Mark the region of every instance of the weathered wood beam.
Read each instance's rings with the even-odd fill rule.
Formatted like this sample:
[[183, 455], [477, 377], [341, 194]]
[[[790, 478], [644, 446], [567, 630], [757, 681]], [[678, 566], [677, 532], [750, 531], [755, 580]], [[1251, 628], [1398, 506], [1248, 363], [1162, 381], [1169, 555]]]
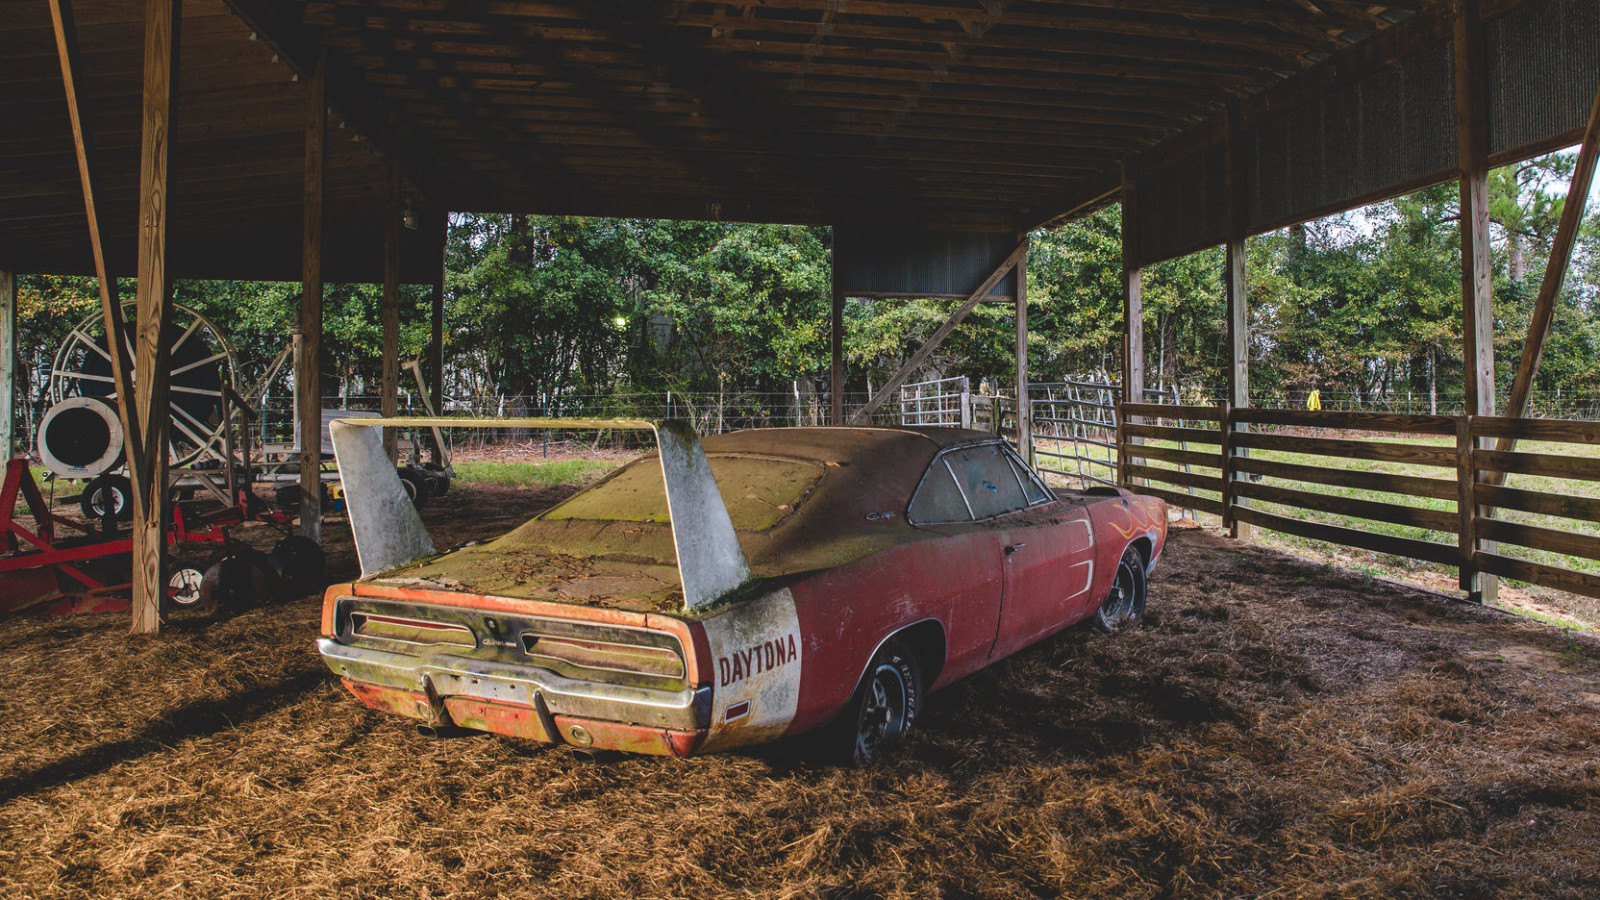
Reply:
[[[832, 33], [844, 39], [886, 41], [916, 44], [949, 41], [959, 46], [988, 41], [992, 46], [1033, 51], [1096, 53], [1105, 44], [1104, 35], [1136, 39], [1156, 51], [1179, 52], [1174, 46], [1188, 42], [1209, 47], [1233, 46], [1261, 53], [1273, 60], [1294, 60], [1309, 51], [1331, 43], [1325, 33], [1320, 42], [1297, 33], [1267, 32], [1258, 29], [1171, 22], [1149, 19], [1082, 15], [1064, 11], [1045, 14], [1024, 14], [1008, 8], [998, 18], [989, 15], [948, 17], [967, 27], [939, 32], [920, 24], [877, 24], [885, 20], [858, 15], [853, 2], [846, 7], [851, 16], [835, 22]], [[816, 20], [770, 16], [733, 20], [706, 14], [687, 14], [677, 17], [680, 25], [708, 30], [713, 38], [730, 37], [736, 32], [751, 34], [802, 35], [806, 26], [816, 29]], [[1004, 35], [992, 35], [994, 28], [1010, 25]], [[762, 4], [767, 9], [782, 8], [790, 4]], [[974, 29], [981, 26], [985, 29], [974, 37]], [[1144, 58], [1161, 59], [1160, 54]]]
[[[429, 367], [431, 371], [430, 394], [434, 413], [443, 415], [445, 369], [444, 362], [444, 324], [446, 257], [448, 246], [448, 212], [441, 209], [433, 218], [437, 241], [436, 246], [436, 266], [431, 289], [430, 340], [428, 351]], [[433, 462], [440, 465], [444, 464], [444, 448], [436, 440], [433, 444]]]
[[[1528, 327], [1521, 358], [1513, 383], [1505, 415], [1509, 417], [1525, 417], [1528, 413], [1532, 387], [1537, 375], [1556, 307], [1568, 270], [1572, 252], [1584, 215], [1600, 151], [1600, 88], [1597, 88], [1586, 130], [1575, 165], [1548, 261]], [[1494, 448], [1502, 453], [1515, 448], [1516, 438], [1501, 437]], [[1503, 482], [1506, 473], [1492, 472], [1487, 479], [1497, 485]]]
[[845, 301], [838, 230], [835, 228], [831, 254], [830, 387], [830, 425], [844, 425], [844, 383], [845, 379], [844, 358], [844, 307]]
[[[76, 28], [71, 0], [51, 0], [50, 9], [72, 133], [90, 241], [90, 249], [98, 284], [103, 322], [111, 361], [119, 420], [124, 432], [126, 458], [131, 460], [143, 458], [143, 447], [138, 419], [134, 411], [133, 364], [124, 341], [112, 337], [123, 335], [126, 329], [115, 277], [108, 270], [105, 253], [105, 237], [99, 215], [99, 188], [94, 145], [83, 117], [79, 93], [80, 73], [76, 37]], [[135, 497], [144, 495], [143, 474], [129, 466], [130, 481]]]
[[[1137, 234], [1137, 184], [1125, 171], [1121, 194], [1122, 269], [1124, 326], [1122, 346], [1122, 403], [1144, 403], [1144, 340], [1139, 242]], [[1128, 444], [1139, 440], [1130, 435], [1126, 416], [1118, 415], [1118, 461], [1117, 480], [1120, 485], [1132, 487], [1133, 481], [1127, 470], [1130, 460], [1127, 450]]]
[[15, 271], [0, 268], [0, 463], [7, 461], [14, 455], [16, 447], [15, 405], [18, 365], [16, 318], [17, 279]]
[[1023, 241], [933, 333], [896, 372], [892, 374], [876, 394], [851, 419], [851, 424], [869, 424], [875, 413], [889, 397], [893, 396], [907, 378], [921, 368], [949, 335], [984, 299], [1011, 269], [1024, 262], [1028, 244]]
[[309, 79], [305, 132], [302, 275], [298, 357], [296, 361], [296, 395], [300, 442], [300, 534], [321, 544], [321, 345], [323, 333], [323, 279], [322, 268], [324, 212], [324, 186], [327, 119], [325, 65], [319, 60]]
[[[1467, 416], [1495, 415], [1495, 399], [1492, 267], [1489, 232], [1487, 86], [1483, 30], [1479, 0], [1460, 0], [1453, 36], [1460, 213], [1461, 283], [1463, 310], [1464, 398]], [[1465, 559], [1460, 569], [1460, 586], [1474, 602], [1492, 602], [1497, 596], [1497, 578], [1475, 570]], [[1494, 552], [1493, 546], [1468, 539], [1473, 546], [1462, 548], [1467, 560], [1477, 552]]]
[[[402, 209], [401, 195], [402, 189], [400, 169], [397, 161], [391, 160], [388, 182], [388, 192], [383, 226], [384, 237], [383, 292], [381, 304], [381, 380], [380, 409], [385, 418], [398, 415], [400, 260], [400, 236]], [[383, 446], [392, 463], [398, 461], [398, 448], [396, 430], [386, 426], [383, 430]]]
[[1019, 237], [1022, 254], [1016, 266], [1015, 329], [1015, 388], [1017, 399], [1017, 445], [1019, 452], [1030, 466], [1035, 464], [1032, 431], [1033, 422], [1030, 387], [1028, 341], [1027, 276], [1027, 251], [1030, 246], [1030, 235], [1024, 231]]
[[[1236, 107], [1230, 107], [1230, 125], [1225, 166], [1225, 193], [1228, 210], [1225, 283], [1227, 320], [1228, 364], [1226, 377], [1229, 408], [1235, 410], [1250, 407], [1248, 372], [1249, 368], [1248, 293], [1246, 266], [1246, 245], [1248, 201], [1243, 135]], [[1234, 482], [1237, 476], [1233, 458], [1228, 458], [1223, 473], [1223, 500], [1225, 523], [1235, 539], [1248, 540], [1251, 536], [1251, 524], [1237, 520], [1233, 514], [1235, 505], [1247, 505], [1243, 498], [1235, 497]], [[1248, 449], [1228, 447], [1228, 457], [1247, 455]], [[1248, 426], [1228, 424], [1233, 431], [1248, 430]]]
[[168, 274], [168, 225], [170, 206], [169, 152], [176, 101], [182, 0], [147, 0], [145, 25], [144, 138], [141, 153], [137, 311], [134, 385], [142, 456], [128, 460], [129, 471], [139, 471], [134, 498], [132, 632], [153, 634], [160, 629], [166, 590], [166, 536], [171, 524], [171, 507], [168, 492], [168, 429], [170, 422], [170, 371], [171, 281]]

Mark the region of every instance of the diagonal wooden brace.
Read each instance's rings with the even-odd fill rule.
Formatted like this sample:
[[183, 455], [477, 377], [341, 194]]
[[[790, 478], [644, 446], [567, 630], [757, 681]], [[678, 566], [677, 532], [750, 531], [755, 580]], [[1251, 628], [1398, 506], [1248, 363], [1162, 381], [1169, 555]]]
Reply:
[[873, 415], [899, 388], [914, 373], [922, 367], [953, 330], [973, 311], [1011, 269], [1025, 259], [1028, 243], [1026, 238], [981, 284], [887, 381], [877, 394], [852, 416], [851, 424], [868, 424]]

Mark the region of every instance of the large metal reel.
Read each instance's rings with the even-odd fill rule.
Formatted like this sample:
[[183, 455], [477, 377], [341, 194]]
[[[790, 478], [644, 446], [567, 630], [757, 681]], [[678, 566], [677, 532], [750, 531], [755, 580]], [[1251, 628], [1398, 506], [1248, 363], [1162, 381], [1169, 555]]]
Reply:
[[[233, 384], [235, 357], [231, 343], [209, 319], [189, 307], [174, 304], [167, 336], [172, 349], [169, 366], [171, 390], [170, 397], [169, 458], [174, 466], [188, 466], [207, 455], [221, 460], [223, 421], [222, 387]], [[115, 402], [116, 392], [102, 314], [97, 312], [77, 324], [56, 355], [50, 377], [50, 396], [53, 404], [74, 396], [98, 397]], [[134, 357], [134, 322], [136, 303], [123, 303], [124, 340], [131, 361]]]

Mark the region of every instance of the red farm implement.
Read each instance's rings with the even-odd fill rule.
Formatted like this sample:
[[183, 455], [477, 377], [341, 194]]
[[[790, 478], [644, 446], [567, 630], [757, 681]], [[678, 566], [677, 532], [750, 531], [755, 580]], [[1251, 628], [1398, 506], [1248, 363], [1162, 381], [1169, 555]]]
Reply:
[[[116, 516], [110, 513], [97, 522], [78, 519], [53, 512], [24, 460], [15, 458], [7, 463], [0, 493], [0, 527], [6, 555], [0, 556], [0, 618], [23, 613], [42, 615], [129, 611], [131, 537], [117, 531]], [[298, 581], [321, 571], [321, 554], [315, 545], [294, 536], [279, 542], [270, 558], [232, 540], [227, 527], [254, 520], [284, 527], [289, 517], [262, 508], [245, 487], [234, 504], [203, 511], [194, 503], [175, 502], [167, 540], [172, 563], [167, 591], [168, 608], [242, 607], [274, 597], [284, 580]], [[22, 502], [30, 515], [22, 517]]]

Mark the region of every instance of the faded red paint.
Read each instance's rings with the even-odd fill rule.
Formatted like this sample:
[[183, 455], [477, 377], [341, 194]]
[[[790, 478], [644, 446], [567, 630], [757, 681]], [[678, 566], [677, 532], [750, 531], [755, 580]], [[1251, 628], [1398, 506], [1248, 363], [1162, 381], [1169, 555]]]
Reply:
[[[708, 732], [704, 729], [692, 730], [677, 730], [566, 716], [555, 716], [555, 723], [563, 738], [568, 744], [599, 750], [608, 750], [655, 755], [690, 756], [704, 741]], [[587, 739], [579, 739], [574, 731], [574, 727], [583, 729]]]
[[[783, 429], [771, 438], [773, 454], [830, 460], [824, 480], [793, 517], [769, 532], [740, 534], [760, 587], [751, 598], [699, 613], [623, 610], [602, 597], [579, 603], [374, 583], [335, 586], [327, 593], [322, 632], [334, 638], [338, 597], [381, 598], [450, 609], [557, 619], [670, 633], [681, 643], [689, 690], [711, 689], [712, 703], [695, 730], [553, 714], [554, 736], [535, 710], [474, 698], [461, 723], [499, 733], [640, 753], [688, 755], [702, 748], [737, 745], [730, 736], [764, 716], [769, 723], [779, 696], [794, 704], [775, 732], [765, 724], [755, 740], [802, 732], [827, 722], [847, 704], [874, 652], [889, 638], [912, 628], [925, 629], [930, 648], [943, 642], [943, 656], [923, 660], [930, 689], [938, 689], [1091, 616], [1112, 588], [1119, 561], [1130, 544], [1138, 541], [1148, 564], [1161, 553], [1168, 529], [1164, 502], [1122, 491], [1058, 492], [1055, 500], [979, 522], [914, 526], [906, 521], [907, 505], [928, 464], [943, 450], [993, 438], [969, 432], [853, 429]], [[725, 623], [780, 596], [794, 607], [790, 626], [778, 616], [749, 631]], [[368, 689], [362, 702], [415, 716], [415, 696], [404, 691], [381, 707]], [[759, 434], [748, 432], [719, 439], [742, 452], [757, 453]], [[506, 648], [499, 661], [520, 662], [514, 642], [490, 641], [485, 644]], [[895, 456], [871, 442], [882, 432], [893, 432]], [[794, 694], [763, 692], [775, 676], [794, 687]], [[876, 454], [853, 458], [839, 448], [871, 446]], [[643, 535], [666, 526], [642, 522], [625, 525]], [[455, 718], [452, 697], [444, 707]]]

